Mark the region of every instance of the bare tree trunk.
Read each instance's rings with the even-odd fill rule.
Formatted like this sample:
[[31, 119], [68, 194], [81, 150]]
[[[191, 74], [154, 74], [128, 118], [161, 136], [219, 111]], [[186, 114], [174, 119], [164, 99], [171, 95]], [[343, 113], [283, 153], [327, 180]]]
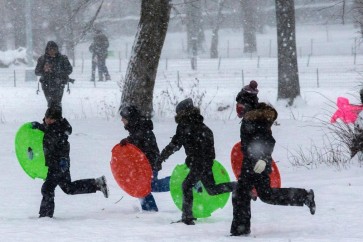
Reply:
[[276, 0], [276, 13], [277, 31], [278, 53], [278, 99], [289, 99], [289, 105], [293, 104], [295, 98], [300, 95], [300, 90], [297, 59], [296, 44], [295, 17], [294, 0]]
[[66, 18], [65, 24], [64, 28], [66, 36], [65, 39], [65, 45], [67, 53], [67, 56], [72, 59], [72, 65], [75, 66], [75, 45], [74, 34], [73, 25], [74, 19], [72, 6], [72, 2], [70, 1], [64, 1], [63, 4], [64, 4], [63, 9], [65, 10]]
[[257, 8], [255, 0], [241, 0], [241, 2], [243, 17], [242, 26], [243, 24], [244, 45], [244, 53], [253, 53], [257, 51], [256, 30], [257, 22], [256, 20]]
[[9, 9], [10, 14], [9, 15], [10, 21], [12, 25], [13, 32], [14, 38], [14, 45], [15, 49], [21, 47], [26, 47], [26, 42], [25, 21], [25, 1], [7, 1], [7, 6]]
[[212, 35], [210, 53], [210, 58], [218, 58], [219, 54], [218, 51], [218, 47], [219, 37], [218, 32], [221, 24], [223, 20], [222, 9], [223, 11], [224, 2], [226, 1], [222, 0], [219, 0], [218, 6], [218, 10], [216, 22], [212, 31]]
[[352, 9], [355, 24], [357, 24], [359, 26], [360, 30], [361, 38], [363, 38], [363, 0], [354, 0], [354, 3]]
[[121, 100], [121, 108], [127, 105], [134, 105], [138, 107], [146, 117], [151, 117], [153, 112], [153, 94], [156, 76], [160, 57], [166, 35], [169, 22], [171, 7], [168, 0], [142, 0], [141, 9], [141, 15], [132, 51], [132, 55], [129, 62], [125, 79]]
[[5, 51], [7, 48], [7, 36], [6, 27], [7, 17], [5, 9], [5, 4], [7, 3], [3, 1], [1, 2], [0, 3], [0, 13], [2, 17], [0, 19], [0, 51]]
[[204, 51], [203, 46], [203, 45], [205, 41], [205, 36], [203, 26], [202, 5], [201, 0], [194, 0], [192, 1], [188, 0], [184, 0], [186, 8], [186, 16], [187, 38], [187, 48], [189, 53], [193, 55], [193, 52], [197, 51]]
[[345, 22], [345, 14], [346, 2], [347, 1], [343, 0], [342, 5], [343, 3], [342, 10], [342, 23], [344, 26]]

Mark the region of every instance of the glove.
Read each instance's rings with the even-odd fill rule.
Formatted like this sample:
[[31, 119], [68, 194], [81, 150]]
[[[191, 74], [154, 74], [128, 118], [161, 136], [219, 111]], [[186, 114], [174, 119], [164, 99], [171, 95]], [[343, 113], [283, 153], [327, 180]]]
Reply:
[[39, 122], [33, 121], [35, 122], [31, 122], [32, 128], [33, 129], [40, 129], [41, 125]]
[[120, 143], [121, 146], [124, 146], [128, 144], [128, 142], [127, 138], [125, 138], [121, 140]]
[[69, 159], [64, 157], [62, 157], [59, 162], [59, 165], [60, 169], [63, 173], [69, 170], [70, 162], [69, 164]]
[[265, 170], [266, 165], [266, 161], [262, 160], [258, 160], [254, 168], [254, 172], [260, 174]]

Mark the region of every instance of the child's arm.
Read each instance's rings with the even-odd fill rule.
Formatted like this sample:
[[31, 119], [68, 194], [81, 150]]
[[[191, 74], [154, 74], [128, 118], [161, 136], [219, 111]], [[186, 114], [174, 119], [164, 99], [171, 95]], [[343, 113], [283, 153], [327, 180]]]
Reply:
[[132, 133], [127, 137], [121, 140], [120, 143], [122, 145], [126, 145], [128, 143], [132, 144], [138, 147], [140, 147], [141, 143], [142, 140], [144, 139], [143, 134], [141, 131], [137, 131], [139, 132]]
[[33, 122], [31, 122], [32, 128], [33, 129], [38, 129], [44, 132], [45, 130], [45, 125], [35, 121]]
[[183, 134], [182, 130], [179, 125], [177, 128], [176, 134], [173, 137], [171, 141], [162, 151], [160, 155], [160, 163], [166, 160], [171, 155], [177, 151], [182, 147], [183, 143]]

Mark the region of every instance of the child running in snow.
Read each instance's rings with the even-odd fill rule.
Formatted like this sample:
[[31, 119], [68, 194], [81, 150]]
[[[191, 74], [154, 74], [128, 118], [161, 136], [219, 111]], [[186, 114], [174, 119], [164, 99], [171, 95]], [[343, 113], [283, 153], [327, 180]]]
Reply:
[[217, 185], [213, 176], [212, 168], [215, 157], [214, 140], [213, 133], [203, 122], [203, 118], [198, 107], [194, 107], [192, 99], [188, 98], [180, 102], [176, 107], [176, 113], [175, 120], [177, 124], [176, 134], [172, 138], [171, 142], [162, 150], [160, 162], [165, 160], [171, 155], [183, 146], [187, 155], [185, 163], [190, 170], [188, 175], [182, 185], [183, 194], [182, 217], [180, 221], [188, 225], [195, 225], [194, 220], [196, 220], [192, 214], [193, 200], [193, 188], [200, 180], [210, 195], [217, 195], [219, 194], [233, 191], [235, 186], [235, 182], [222, 183]]
[[299, 188], [270, 188], [270, 182], [271, 164], [272, 160], [271, 156], [275, 145], [275, 140], [272, 135], [271, 126], [277, 118], [277, 111], [271, 106], [265, 103], [258, 103], [258, 96], [257, 81], [251, 81], [250, 84], [245, 86], [238, 94], [236, 99], [237, 103], [237, 114], [242, 120], [240, 131], [241, 145], [243, 156], [243, 164], [236, 189], [235, 193], [232, 197], [233, 211], [233, 219], [230, 231], [232, 236], [249, 235], [251, 231], [250, 229], [251, 211], [251, 198], [250, 191], [255, 187], [259, 197], [263, 202], [274, 205], [304, 206], [308, 206], [311, 214], [315, 214], [315, 207], [314, 194], [313, 190], [307, 190]]
[[[148, 119], [140, 114], [140, 111], [134, 106], [127, 106], [122, 109], [120, 113], [124, 127], [129, 133], [128, 137], [121, 140], [119, 145], [125, 145], [128, 143], [132, 144], [139, 148], [146, 156], [152, 168], [153, 174], [151, 186], [153, 192], [165, 192], [170, 191], [169, 183], [170, 181], [170, 176], [166, 177], [162, 179], [158, 179], [158, 173], [161, 169], [161, 162], [159, 162], [160, 156], [159, 150], [153, 130], [153, 124], [152, 120]], [[141, 206], [143, 211], [153, 211], [157, 212], [158, 210], [155, 200], [151, 193], [145, 197], [140, 199]]]
[[94, 179], [85, 179], [72, 182], [70, 174], [70, 159], [69, 155], [70, 149], [70, 145], [68, 141], [68, 137], [72, 131], [72, 127], [66, 119], [62, 117], [62, 110], [60, 106], [51, 106], [46, 111], [43, 124], [36, 122], [32, 122], [32, 128], [41, 130], [44, 132], [43, 145], [46, 166], [48, 167], [48, 171], [47, 176], [42, 186], [41, 191], [43, 198], [40, 206], [39, 217], [53, 217], [55, 204], [54, 202], [55, 188], [59, 185], [64, 192], [70, 195], [90, 193], [94, 193], [97, 191], [101, 191], [107, 199], [108, 195], [108, 189], [105, 178], [104, 176]]

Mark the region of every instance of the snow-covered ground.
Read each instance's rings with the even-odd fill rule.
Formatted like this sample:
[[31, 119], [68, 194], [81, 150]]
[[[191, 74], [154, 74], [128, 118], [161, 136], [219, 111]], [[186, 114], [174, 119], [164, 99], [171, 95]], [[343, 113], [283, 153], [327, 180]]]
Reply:
[[[47, 106], [43, 93], [35, 95], [36, 83], [23, 81], [22, 74], [17, 74], [17, 87], [12, 87], [13, 71], [24, 73], [24, 66], [0, 70], [0, 154], [3, 174], [0, 178], [0, 241], [238, 241], [363, 241], [363, 207], [363, 182], [362, 169], [356, 157], [347, 169], [322, 166], [312, 169], [293, 166], [289, 161], [289, 153], [300, 148], [308, 150], [312, 143], [321, 145], [324, 134], [320, 120], [328, 121], [335, 110], [335, 101], [338, 96], [348, 97], [353, 103], [357, 103], [359, 86], [361, 82], [359, 72], [362, 68], [359, 55], [355, 66], [351, 55], [340, 53], [338, 46], [345, 40], [353, 41], [356, 34], [352, 26], [333, 28], [342, 34], [329, 56], [317, 56], [310, 60], [311, 73], [316, 73], [316, 68], [328, 70], [326, 76], [320, 75], [318, 87], [315, 76], [310, 79], [305, 73], [301, 74], [301, 97], [293, 108], [286, 108], [284, 104], [276, 101], [276, 60], [266, 58], [266, 69], [257, 68], [257, 59], [222, 59], [222, 66], [218, 72], [218, 60], [201, 59], [199, 71], [191, 71], [185, 59], [168, 59], [168, 68], [161, 62], [155, 90], [155, 115], [154, 120], [155, 132], [160, 150], [167, 145], [175, 131], [176, 125], [173, 119], [173, 106], [166, 104], [167, 100], [160, 92], [167, 89], [169, 84], [175, 85], [178, 70], [183, 84], [187, 88], [197, 76], [200, 82], [198, 90], [194, 89], [191, 93], [206, 92], [202, 112], [206, 118], [205, 122], [214, 132], [217, 158], [226, 168], [233, 180], [230, 162], [230, 150], [239, 139], [239, 120], [234, 113], [234, 98], [242, 86], [241, 70], [245, 70], [245, 85], [252, 78], [259, 82], [260, 101], [270, 102], [279, 111], [278, 126], [273, 126], [273, 133], [277, 143], [273, 154], [281, 173], [283, 187], [298, 187], [315, 189], [317, 208], [315, 216], [311, 216], [307, 207], [289, 207], [266, 205], [259, 200], [252, 203], [252, 232], [249, 237], [237, 238], [228, 236], [232, 217], [231, 199], [224, 208], [215, 212], [211, 217], [198, 220], [195, 226], [169, 223], [180, 218], [181, 212], [174, 204], [169, 193], [154, 193], [160, 211], [156, 213], [140, 212], [140, 205], [137, 199], [129, 196], [118, 186], [112, 176], [109, 163], [112, 147], [127, 135], [121, 124], [117, 111], [121, 95], [118, 82], [124, 74], [126, 62], [122, 63], [120, 73], [118, 59], [108, 60], [113, 82], [97, 83], [96, 89], [89, 80], [89, 64], [85, 62], [83, 74], [81, 65], [77, 65], [73, 75], [77, 80], [69, 95], [65, 92], [63, 104], [64, 114], [73, 126], [73, 133], [70, 137], [71, 149], [71, 173], [73, 180], [106, 175], [110, 189], [110, 196], [107, 200], [100, 194], [67, 196], [57, 187], [55, 202], [55, 219], [37, 219], [41, 197], [41, 179], [32, 180], [22, 170], [15, 156], [14, 139], [17, 129], [25, 122], [42, 119]], [[159, 176], [170, 175], [176, 164], [184, 163], [185, 155], [183, 149], [169, 158]], [[316, 29], [316, 36], [326, 36], [317, 29], [305, 28], [305, 35]], [[173, 88], [175, 96], [180, 99], [189, 92], [180, 93]], [[300, 59], [300, 71], [307, 67], [305, 60]], [[218, 107], [228, 107], [223, 111], [217, 111]]]

